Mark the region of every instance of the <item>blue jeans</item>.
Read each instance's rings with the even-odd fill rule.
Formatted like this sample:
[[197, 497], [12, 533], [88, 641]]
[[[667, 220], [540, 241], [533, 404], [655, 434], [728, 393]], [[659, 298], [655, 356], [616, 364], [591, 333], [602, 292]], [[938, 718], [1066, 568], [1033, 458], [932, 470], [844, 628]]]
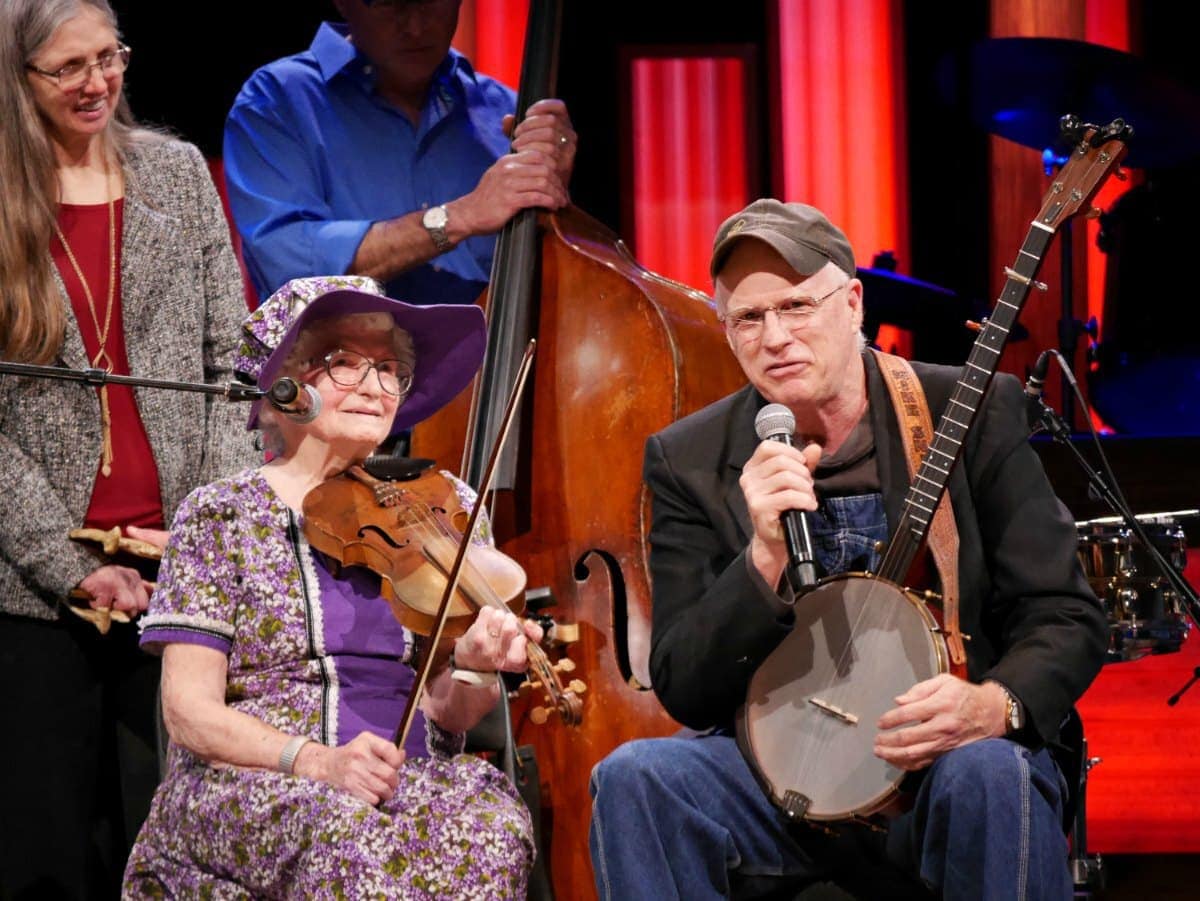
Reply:
[[939, 893], [948, 900], [1069, 899], [1073, 893], [1061, 816], [1062, 777], [1047, 751], [1033, 752], [1005, 739], [989, 739], [965, 746], [940, 757], [921, 782], [912, 810], [892, 821], [886, 835], [856, 825], [840, 825], [835, 836], [788, 820], [763, 793], [731, 736], [721, 735], [639, 740], [621, 746], [593, 769], [590, 788], [594, 800], [590, 845], [597, 889], [602, 901], [779, 897], [815, 882], [832, 881], [864, 898], [917, 898]]

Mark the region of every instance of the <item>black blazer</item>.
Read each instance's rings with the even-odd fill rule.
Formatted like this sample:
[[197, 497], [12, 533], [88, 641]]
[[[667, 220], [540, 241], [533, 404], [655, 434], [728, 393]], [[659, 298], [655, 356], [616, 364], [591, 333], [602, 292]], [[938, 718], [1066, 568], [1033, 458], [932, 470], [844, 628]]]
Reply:
[[[1077, 535], [1072, 517], [1055, 495], [1028, 440], [1023, 393], [1017, 378], [1001, 373], [984, 399], [949, 486], [960, 537], [960, 622], [967, 641], [969, 676], [973, 682], [992, 677], [1007, 686], [1026, 707], [1031, 744], [1054, 739], [1069, 709], [1095, 677], [1103, 662], [1109, 635], [1105, 616], [1083, 573], [1076, 553]], [[750, 385], [649, 437], [645, 449], [644, 476], [653, 493], [650, 564], [653, 584], [653, 622], [650, 666], [654, 689], [671, 716], [696, 729], [730, 725], [756, 668], [790, 629], [791, 615], [780, 616], [774, 593], [744, 559], [752, 529], [738, 477], [755, 448], [754, 416], [765, 400]], [[890, 533], [895, 530], [909, 481], [899, 426], [873, 356], [866, 353], [871, 420]], [[936, 424], [962, 370], [957, 368], [913, 363]]]

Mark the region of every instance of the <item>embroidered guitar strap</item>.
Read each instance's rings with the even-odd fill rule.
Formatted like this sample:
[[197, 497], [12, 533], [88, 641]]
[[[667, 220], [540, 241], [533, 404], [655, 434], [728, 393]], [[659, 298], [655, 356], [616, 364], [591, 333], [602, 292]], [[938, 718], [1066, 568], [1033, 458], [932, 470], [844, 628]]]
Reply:
[[[933, 429], [929, 409], [924, 392], [909, 362], [898, 356], [873, 350], [889, 392], [901, 429], [910, 480], [914, 477], [933, 437]], [[966, 663], [965, 647], [959, 623], [959, 538], [948, 489], [942, 495], [930, 523], [927, 541], [941, 581], [943, 628], [952, 663], [961, 667]]]

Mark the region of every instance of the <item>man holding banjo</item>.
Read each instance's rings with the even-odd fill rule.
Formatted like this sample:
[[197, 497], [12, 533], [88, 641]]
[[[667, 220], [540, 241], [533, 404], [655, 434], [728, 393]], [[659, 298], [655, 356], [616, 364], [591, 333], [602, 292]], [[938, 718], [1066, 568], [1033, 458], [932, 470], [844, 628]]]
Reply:
[[[1027, 438], [1024, 397], [1015, 377], [999, 374], [981, 400], [958, 465], [947, 473], [956, 540], [957, 612], [945, 622], [950, 653], [929, 679], [886, 687], [889, 710], [861, 720], [846, 707], [811, 699], [831, 726], [857, 736], [863, 761], [895, 773], [895, 788], [869, 810], [847, 810], [845, 817], [806, 817], [807, 797], [789, 809], [765, 790], [763, 766], [733, 732], [756, 671], [788, 635], [799, 643], [793, 664], [803, 672], [825, 651], [838, 672], [875, 665], [854, 648], [839, 652], [829, 621], [812, 626], [805, 613], [807, 585], [788, 578], [789, 548], [781, 522], [805, 510], [818, 574], [879, 572], [881, 549], [894, 534], [910, 479], [903, 434], [906, 412], [893, 404], [886, 358], [865, 348], [860, 329], [865, 298], [846, 236], [813, 207], [761, 199], [726, 221], [717, 232], [712, 261], [716, 301], [729, 343], [750, 385], [649, 438], [644, 473], [654, 497], [650, 538], [654, 596], [651, 672], [655, 690], [668, 712], [699, 735], [631, 741], [598, 765], [591, 778], [594, 804], [591, 844], [598, 891], [603, 899], [756, 897], [830, 880], [865, 897], [1068, 898], [1071, 894], [1063, 820], [1067, 784], [1050, 753], [1066, 716], [1102, 665], [1107, 639], [1106, 619], [1079, 566], [1073, 517], [1058, 501]], [[937, 423], [963, 370], [915, 363], [911, 370]], [[757, 439], [755, 418], [766, 404], [781, 405], [794, 416], [796, 443]], [[912, 642], [897, 631], [892, 654], [912, 655]], [[927, 565], [924, 587], [945, 588]], [[853, 637], [858, 613], [843, 625]]]

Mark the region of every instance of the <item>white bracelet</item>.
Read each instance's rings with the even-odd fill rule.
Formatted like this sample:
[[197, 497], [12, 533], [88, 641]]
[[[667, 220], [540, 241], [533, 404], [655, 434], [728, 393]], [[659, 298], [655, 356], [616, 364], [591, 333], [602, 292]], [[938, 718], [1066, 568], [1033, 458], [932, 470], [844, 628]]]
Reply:
[[488, 687], [498, 684], [501, 678], [497, 671], [481, 671], [469, 669], [460, 669], [456, 664], [454, 651], [452, 648], [449, 658], [449, 669], [453, 680], [472, 687]]
[[462, 669], [451, 669], [451, 679], [466, 685], [474, 687], [489, 687], [499, 683], [500, 677], [498, 671], [486, 672]]
[[277, 767], [280, 772], [290, 775], [294, 774], [294, 764], [301, 749], [313, 739], [304, 736], [293, 736], [285, 745], [280, 755]]

